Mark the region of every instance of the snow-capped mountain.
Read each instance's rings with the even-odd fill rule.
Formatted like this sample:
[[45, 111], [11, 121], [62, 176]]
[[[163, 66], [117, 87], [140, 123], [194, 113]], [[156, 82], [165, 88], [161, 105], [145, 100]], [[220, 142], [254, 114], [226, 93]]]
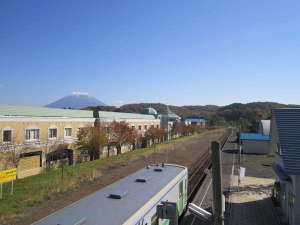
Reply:
[[88, 95], [88, 93], [84, 92], [73, 92], [72, 94], [64, 97], [54, 102], [47, 105], [46, 106], [46, 107], [57, 108], [64, 108], [81, 109], [87, 107], [94, 106], [92, 107], [99, 106], [105, 106], [107, 105], [94, 97]]

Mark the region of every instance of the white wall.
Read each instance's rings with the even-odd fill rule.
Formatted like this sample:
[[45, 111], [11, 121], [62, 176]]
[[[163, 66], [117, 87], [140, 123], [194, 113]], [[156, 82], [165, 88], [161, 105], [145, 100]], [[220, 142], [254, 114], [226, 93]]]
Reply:
[[243, 153], [256, 154], [268, 154], [270, 149], [269, 146], [270, 142], [268, 141], [263, 141], [243, 140], [242, 143], [243, 143], [242, 147], [243, 151]]

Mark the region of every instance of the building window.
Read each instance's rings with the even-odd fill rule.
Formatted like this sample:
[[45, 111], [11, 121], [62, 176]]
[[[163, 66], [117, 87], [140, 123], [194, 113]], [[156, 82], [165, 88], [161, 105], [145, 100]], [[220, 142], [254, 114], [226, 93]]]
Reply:
[[4, 130], [3, 133], [3, 142], [8, 143], [10, 143], [12, 140], [12, 130]]
[[40, 130], [38, 129], [26, 129], [25, 135], [25, 139], [28, 141], [39, 140], [39, 136]]
[[57, 128], [50, 128], [49, 131], [49, 138], [52, 139], [58, 138], [57, 137]]
[[72, 128], [65, 128], [65, 137], [71, 137], [72, 135]]

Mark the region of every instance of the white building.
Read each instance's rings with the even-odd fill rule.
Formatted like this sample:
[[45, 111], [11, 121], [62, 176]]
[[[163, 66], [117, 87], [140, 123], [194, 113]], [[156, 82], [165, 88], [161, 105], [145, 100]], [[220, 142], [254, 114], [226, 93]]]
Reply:
[[258, 133], [260, 133], [267, 136], [270, 136], [270, 130], [271, 120], [260, 120], [259, 123]]

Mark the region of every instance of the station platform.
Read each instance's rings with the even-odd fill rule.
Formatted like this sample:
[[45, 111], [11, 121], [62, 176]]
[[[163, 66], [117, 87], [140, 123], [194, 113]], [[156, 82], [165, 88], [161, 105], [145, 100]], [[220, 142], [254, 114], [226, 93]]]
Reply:
[[[231, 136], [228, 140], [228, 142], [224, 145], [223, 150], [221, 154], [222, 166], [222, 177], [223, 191], [228, 192], [230, 188], [230, 180], [232, 173], [232, 168], [234, 163], [235, 157], [231, 154], [226, 153], [237, 150], [239, 148], [235, 142], [236, 138], [235, 136]], [[210, 212], [212, 211], [212, 203], [213, 199], [212, 190], [212, 181], [211, 176], [212, 175], [208, 174], [203, 182], [201, 187], [195, 196], [192, 202], [196, 205]], [[193, 215], [188, 211], [179, 225], [212, 225], [208, 222], [200, 219]]]
[[[237, 166], [238, 154], [238, 146], [235, 142], [236, 137], [231, 137], [224, 147], [221, 155], [222, 165], [222, 177], [223, 191], [226, 197], [226, 208], [224, 216], [224, 225], [280, 225], [280, 221], [275, 208], [271, 200], [271, 191], [274, 181], [273, 177], [261, 177], [254, 173], [250, 172], [251, 168], [247, 168], [246, 176], [238, 188], [238, 176], [237, 178], [238, 171]], [[208, 175], [195, 197], [193, 203], [208, 211], [212, 212], [212, 190], [211, 177]], [[191, 213], [187, 212], [180, 225], [212, 225], [212, 222], [207, 222], [198, 218]]]

